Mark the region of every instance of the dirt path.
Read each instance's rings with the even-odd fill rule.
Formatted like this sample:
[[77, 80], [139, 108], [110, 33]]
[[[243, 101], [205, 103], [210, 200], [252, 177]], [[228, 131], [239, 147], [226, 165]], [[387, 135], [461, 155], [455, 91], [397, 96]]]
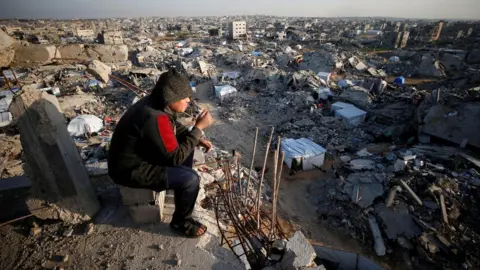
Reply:
[[241, 152], [245, 156], [244, 160], [250, 160], [255, 133], [255, 126], [260, 128], [258, 145], [266, 145], [266, 139], [261, 135], [263, 131], [268, 129], [268, 125], [261, 123], [257, 123], [254, 116], [230, 122], [225, 121], [220, 118], [219, 107], [216, 99], [211, 99], [212, 95], [212, 82], [206, 82], [196, 86], [197, 92], [195, 96], [199, 99], [199, 105], [203, 108], [209, 110], [216, 121], [213, 126], [205, 130], [206, 136], [210, 138], [216, 147], [227, 151], [236, 150]]
[[[299, 225], [307, 236], [315, 242], [323, 245], [356, 252], [360, 252], [360, 246], [356, 240], [348, 235], [341, 235], [328, 229], [325, 224], [322, 224], [317, 217], [315, 201], [310, 198], [308, 187], [316, 181], [320, 181], [331, 176], [319, 171], [315, 171], [299, 173], [293, 176], [289, 176], [287, 167], [283, 175], [280, 190], [279, 202], [280, 212], [285, 219], [291, 221], [295, 225]], [[206, 130], [206, 135], [210, 137], [216, 146], [225, 150], [230, 150], [235, 149], [241, 151], [244, 155], [243, 162], [250, 162], [253, 144], [254, 132], [255, 126], [260, 128], [258, 145], [256, 157], [256, 165], [261, 167], [267, 141], [267, 138], [261, 135], [268, 131], [268, 127], [270, 123], [263, 123], [254, 116], [248, 116], [234, 122], [227, 122], [220, 119], [219, 108], [217, 104], [217, 100], [212, 98], [212, 86], [211, 82], [206, 82], [198, 85], [196, 96], [201, 107], [209, 109], [216, 121], [214, 125]], [[314, 194], [311, 196], [320, 196], [323, 194]], [[272, 164], [272, 157], [267, 164]]]

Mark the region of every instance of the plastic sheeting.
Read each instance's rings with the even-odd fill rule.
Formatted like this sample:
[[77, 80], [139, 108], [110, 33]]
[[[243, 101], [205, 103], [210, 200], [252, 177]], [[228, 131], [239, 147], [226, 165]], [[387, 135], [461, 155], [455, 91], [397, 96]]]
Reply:
[[71, 136], [84, 136], [82, 135], [98, 132], [103, 129], [103, 122], [101, 119], [94, 115], [80, 115], [71, 120], [67, 128]]
[[395, 62], [400, 62], [400, 58], [397, 56], [393, 56], [389, 58], [389, 61], [392, 62], [397, 63]]
[[214, 86], [215, 91], [215, 95], [219, 98], [223, 98], [233, 94], [237, 92], [237, 89], [232, 86], [227, 84], [227, 85], [218, 86]]
[[393, 83], [400, 85], [406, 84], [405, 83], [405, 78], [401, 76], [396, 78], [395, 79]]

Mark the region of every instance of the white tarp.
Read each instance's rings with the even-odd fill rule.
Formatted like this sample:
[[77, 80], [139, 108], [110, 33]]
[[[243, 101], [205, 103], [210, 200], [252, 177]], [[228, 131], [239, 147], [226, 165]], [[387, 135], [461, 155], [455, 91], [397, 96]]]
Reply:
[[215, 86], [215, 94], [218, 98], [222, 98], [233, 94], [237, 92], [237, 89], [232, 86], [227, 84], [228, 85]]
[[302, 164], [302, 170], [311, 170], [321, 166], [322, 166], [324, 161], [326, 150], [322, 147], [308, 139], [304, 138], [299, 139], [286, 139], [282, 140], [281, 145], [281, 149], [285, 154], [285, 161], [288, 167], [292, 169], [293, 160], [296, 160]]
[[8, 112], [0, 112], [0, 127], [3, 127], [8, 126], [11, 122], [13, 118], [11, 113], [7, 111]]
[[13, 94], [12, 92], [8, 90], [3, 90], [5, 91], [0, 91], [0, 112], [5, 112], [9, 110], [10, 103], [12, 102], [13, 98]]
[[393, 56], [389, 58], [389, 61], [392, 62], [397, 63], [395, 62], [400, 62], [400, 58], [397, 56]]
[[80, 115], [71, 120], [67, 128], [71, 136], [80, 136], [93, 133], [98, 132], [103, 128], [103, 122], [101, 119], [94, 115]]

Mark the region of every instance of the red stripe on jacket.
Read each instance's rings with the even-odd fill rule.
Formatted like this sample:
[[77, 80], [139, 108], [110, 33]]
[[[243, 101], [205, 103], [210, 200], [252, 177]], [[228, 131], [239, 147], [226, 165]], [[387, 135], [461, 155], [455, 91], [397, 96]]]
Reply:
[[157, 123], [159, 134], [161, 138], [167, 152], [170, 153], [174, 151], [178, 146], [178, 143], [173, 129], [168, 116], [164, 115], [161, 115], [157, 117]]

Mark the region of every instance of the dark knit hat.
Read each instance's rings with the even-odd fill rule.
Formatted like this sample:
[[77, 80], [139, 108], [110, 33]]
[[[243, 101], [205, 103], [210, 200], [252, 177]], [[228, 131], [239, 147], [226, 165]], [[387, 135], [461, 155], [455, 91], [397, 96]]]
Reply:
[[188, 79], [186, 76], [179, 73], [176, 70], [172, 69], [162, 74], [161, 75], [153, 90], [151, 94], [154, 101], [160, 105], [164, 107], [169, 105], [177, 101], [187, 98], [192, 97], [193, 91], [191, 87]]

